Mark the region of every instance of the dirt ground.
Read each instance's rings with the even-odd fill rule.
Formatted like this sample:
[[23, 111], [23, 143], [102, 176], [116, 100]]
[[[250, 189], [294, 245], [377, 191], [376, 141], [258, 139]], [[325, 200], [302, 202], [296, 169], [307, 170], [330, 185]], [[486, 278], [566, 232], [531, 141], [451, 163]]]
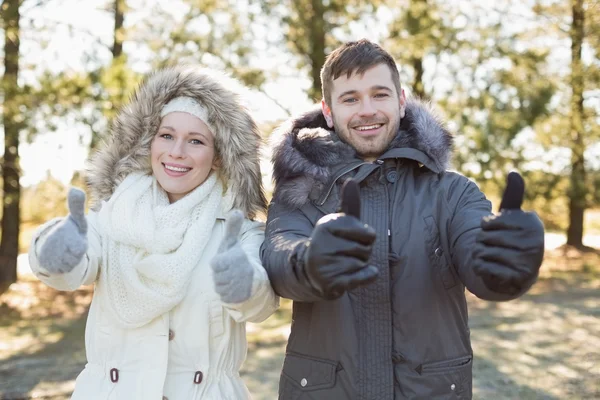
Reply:
[[[583, 254], [573, 251], [550, 250], [547, 255], [540, 280], [528, 294], [518, 300], [505, 303], [482, 302], [469, 294], [471, 335], [475, 354], [474, 369], [474, 399], [600, 399], [600, 256], [596, 253]], [[72, 293], [61, 293], [46, 287], [26, 273], [9, 291], [0, 297], [0, 400], [31, 399], [68, 399], [73, 387], [75, 378], [85, 363], [84, 341], [83, 334], [87, 309], [92, 295], [88, 287]], [[243, 377], [256, 400], [276, 400], [278, 380], [290, 321], [290, 302], [284, 301], [280, 310], [264, 323], [248, 325], [249, 353], [243, 371]]]

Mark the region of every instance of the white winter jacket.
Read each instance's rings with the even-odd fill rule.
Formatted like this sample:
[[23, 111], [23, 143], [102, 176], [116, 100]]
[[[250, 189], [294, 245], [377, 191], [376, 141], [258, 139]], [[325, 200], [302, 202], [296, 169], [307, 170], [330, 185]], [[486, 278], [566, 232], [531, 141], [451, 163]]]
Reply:
[[[211, 400], [237, 400], [251, 398], [238, 373], [247, 353], [245, 321], [262, 322], [275, 311], [279, 301], [270, 286], [267, 275], [259, 260], [259, 249], [264, 237], [264, 224], [246, 220], [240, 235], [242, 246], [254, 268], [251, 298], [241, 304], [223, 304], [214, 289], [209, 262], [215, 254], [224, 234], [225, 217], [220, 215], [200, 262], [194, 270], [187, 293], [180, 304], [164, 315], [139, 328], [121, 330], [103, 306], [96, 291], [90, 308], [85, 331], [85, 344], [88, 363], [77, 379], [72, 400]], [[37, 255], [51, 227], [60, 220], [53, 220], [40, 227], [33, 238], [29, 253], [29, 260], [33, 273], [46, 284], [59, 290], [75, 290], [81, 286], [93, 284], [97, 287], [103, 284], [99, 270], [102, 264], [102, 243], [107, 240], [106, 234], [99, 231], [96, 212], [88, 213], [88, 251], [82, 262], [69, 273], [52, 275], [39, 265]]]

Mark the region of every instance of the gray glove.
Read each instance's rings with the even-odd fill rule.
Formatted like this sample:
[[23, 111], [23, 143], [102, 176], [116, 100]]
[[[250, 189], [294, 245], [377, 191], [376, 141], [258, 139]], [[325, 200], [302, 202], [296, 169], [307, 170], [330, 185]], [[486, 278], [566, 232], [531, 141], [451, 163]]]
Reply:
[[74, 267], [80, 263], [87, 250], [87, 222], [84, 214], [85, 196], [84, 192], [76, 188], [71, 188], [68, 194], [68, 201], [69, 215], [51, 229], [45, 242], [39, 252], [39, 264], [51, 273], [66, 273], [72, 271]]
[[229, 215], [226, 221], [224, 238], [220, 245], [217, 253], [210, 263], [213, 271], [213, 279], [216, 291], [220, 295], [222, 302], [235, 304], [244, 302], [250, 298], [253, 280], [253, 274], [254, 270], [238, 239], [244, 219], [242, 211], [234, 210]]

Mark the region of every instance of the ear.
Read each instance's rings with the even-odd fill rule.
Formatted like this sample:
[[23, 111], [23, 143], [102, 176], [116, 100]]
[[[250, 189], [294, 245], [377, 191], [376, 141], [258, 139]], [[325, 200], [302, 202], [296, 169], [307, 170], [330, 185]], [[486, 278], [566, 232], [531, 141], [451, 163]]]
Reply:
[[406, 106], [406, 98], [404, 89], [401, 89], [401, 91], [399, 95], [399, 104], [400, 114], [400, 118], [404, 118], [405, 114]]
[[213, 171], [217, 171], [221, 168], [222, 164], [222, 160], [219, 157], [215, 156], [212, 164], [211, 168]]
[[333, 128], [334, 126], [333, 119], [330, 107], [326, 104], [325, 100], [322, 100], [321, 103], [322, 112], [329, 128]]

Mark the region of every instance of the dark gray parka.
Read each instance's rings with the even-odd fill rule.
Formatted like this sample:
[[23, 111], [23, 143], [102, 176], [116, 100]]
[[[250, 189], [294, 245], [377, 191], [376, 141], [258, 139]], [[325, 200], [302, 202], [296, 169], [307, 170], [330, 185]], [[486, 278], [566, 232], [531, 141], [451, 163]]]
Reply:
[[[471, 256], [482, 217], [491, 214], [491, 204], [473, 182], [459, 174], [447, 171], [453, 139], [424, 104], [410, 100], [397, 135], [387, 151], [373, 163], [359, 159], [352, 148], [340, 140], [334, 131], [329, 131], [319, 109], [289, 122], [280, 128], [273, 158], [274, 165], [275, 193], [268, 214], [266, 238], [261, 250], [262, 260], [277, 294], [293, 300], [293, 320], [280, 382], [279, 398], [285, 400], [331, 400], [344, 399], [377, 400], [416, 399], [470, 399], [472, 395], [472, 352], [469, 332], [465, 287], [480, 298], [490, 300], [508, 300], [521, 294], [510, 297], [489, 291], [472, 270]], [[337, 300], [323, 300], [307, 279], [302, 261], [307, 241], [317, 220], [327, 214], [340, 211], [339, 190], [347, 177], [360, 181], [361, 220], [375, 229], [377, 236], [370, 262], [380, 270], [377, 282], [349, 291]]]

